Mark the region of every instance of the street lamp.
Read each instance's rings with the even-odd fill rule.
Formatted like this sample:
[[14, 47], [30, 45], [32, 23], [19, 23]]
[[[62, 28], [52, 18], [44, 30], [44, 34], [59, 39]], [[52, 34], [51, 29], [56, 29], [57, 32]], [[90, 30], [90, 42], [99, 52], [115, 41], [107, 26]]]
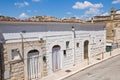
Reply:
[[74, 44], [74, 62], [73, 66], [75, 66], [75, 29], [73, 25], [72, 27], [73, 36]]
[[75, 29], [74, 26], [72, 26], [72, 30], [74, 33]]
[[[102, 59], [104, 59], [104, 54], [105, 52], [102, 52]], [[105, 34], [106, 34], [106, 26], [104, 26], [104, 31], [105, 31]], [[105, 45], [105, 48], [106, 48], [106, 45]], [[106, 37], [105, 38], [106, 39]], [[106, 36], [106, 35], [105, 35]]]

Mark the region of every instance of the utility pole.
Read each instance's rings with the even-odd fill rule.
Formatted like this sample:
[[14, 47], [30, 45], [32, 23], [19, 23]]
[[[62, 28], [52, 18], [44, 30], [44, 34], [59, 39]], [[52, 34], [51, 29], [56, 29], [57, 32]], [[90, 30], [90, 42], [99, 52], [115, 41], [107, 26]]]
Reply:
[[21, 38], [21, 44], [22, 54], [22, 58], [24, 64], [24, 40], [23, 33], [26, 33], [26, 31], [22, 31], [20, 32]]

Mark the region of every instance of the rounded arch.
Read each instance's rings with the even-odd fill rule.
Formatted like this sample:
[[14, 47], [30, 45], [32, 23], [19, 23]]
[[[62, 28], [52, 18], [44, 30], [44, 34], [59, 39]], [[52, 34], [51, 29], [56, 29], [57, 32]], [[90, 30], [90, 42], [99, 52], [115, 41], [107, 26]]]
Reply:
[[90, 41], [86, 40], [84, 42], [84, 59], [87, 59], [88, 57], [88, 48], [89, 42]]
[[40, 52], [36, 49], [32, 49], [34, 50], [30, 50], [28, 53]]
[[27, 55], [29, 57], [35, 56], [39, 56], [39, 51], [35, 49], [31, 50], [30, 50]]
[[88, 39], [87, 41], [86, 39], [84, 42], [84, 45], [88, 45], [89, 43]]
[[[27, 58], [29, 52], [35, 50], [37, 50], [39, 52], [39, 56], [43, 55], [42, 54], [41, 55], [42, 51], [40, 46], [33, 46], [33, 47], [29, 47], [25, 48], [25, 52], [24, 57]], [[34, 49], [32, 48], [34, 47]]]
[[59, 42], [54, 42], [51, 44], [47, 44], [47, 46], [46, 46], [48, 50], [48, 52], [52, 53], [52, 50], [54, 47], [58, 47], [59, 45], [60, 49], [60, 50], [64, 50], [65, 47], [63, 43]]
[[54, 45], [52, 48], [52, 49], [57, 48], [61, 49], [62, 48], [58, 45]]

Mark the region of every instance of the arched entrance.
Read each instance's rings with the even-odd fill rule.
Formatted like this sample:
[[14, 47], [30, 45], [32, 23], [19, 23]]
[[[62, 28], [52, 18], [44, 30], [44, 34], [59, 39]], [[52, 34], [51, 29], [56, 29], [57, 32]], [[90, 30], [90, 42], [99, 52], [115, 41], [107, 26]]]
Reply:
[[52, 49], [52, 67], [53, 71], [56, 71], [60, 69], [60, 46], [59, 45], [55, 45]]
[[28, 80], [36, 79], [40, 77], [40, 66], [39, 61], [40, 63], [39, 58], [39, 51], [37, 50], [32, 50], [30, 51], [29, 51], [27, 56], [28, 56], [27, 62], [28, 66], [27, 65], [28, 69]]
[[89, 41], [87, 39], [84, 43], [84, 59], [87, 59], [88, 57], [88, 49]]

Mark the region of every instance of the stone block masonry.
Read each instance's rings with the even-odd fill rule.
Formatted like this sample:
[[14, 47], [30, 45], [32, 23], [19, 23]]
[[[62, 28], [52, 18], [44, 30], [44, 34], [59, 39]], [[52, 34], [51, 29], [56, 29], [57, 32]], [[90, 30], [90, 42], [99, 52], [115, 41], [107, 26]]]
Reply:
[[[27, 63], [24, 61], [27, 60], [26, 56], [23, 57], [26, 57], [22, 60], [23, 59], [19, 60], [12, 60], [12, 55], [11, 53], [12, 49], [18, 49], [22, 57], [22, 49], [21, 49], [22, 47], [20, 42], [15, 42], [17, 43], [8, 43], [4, 45], [4, 62], [2, 60], [0, 55], [0, 65], [2, 64], [1, 62], [3, 62], [4, 64], [4, 72], [2, 72], [3, 68], [2, 70], [2, 66], [0, 66], [0, 71], [1, 72], [4, 73], [4, 79], [9, 80], [26, 80], [26, 79], [25, 75], [29, 75], [24, 72], [28, 70], [25, 70], [25, 65], [27, 68]], [[32, 41], [28, 42], [24, 42], [24, 55], [28, 53], [25, 53], [27, 49], [27, 48], [32, 47], [31, 49], [35, 50], [34, 49], [34, 47], [38, 46], [36, 47], [41, 50], [40, 55], [41, 53], [41, 60], [44, 60], [42, 59], [44, 54], [45, 57], [46, 55], [46, 51], [45, 44], [44, 40], [43, 42], [35, 41]], [[40, 63], [42, 64], [41, 77], [47, 76], [47, 68], [46, 70], [47, 65], [46, 67], [47, 63], [45, 62]], [[2, 74], [0, 72], [0, 78], [1, 78]]]

